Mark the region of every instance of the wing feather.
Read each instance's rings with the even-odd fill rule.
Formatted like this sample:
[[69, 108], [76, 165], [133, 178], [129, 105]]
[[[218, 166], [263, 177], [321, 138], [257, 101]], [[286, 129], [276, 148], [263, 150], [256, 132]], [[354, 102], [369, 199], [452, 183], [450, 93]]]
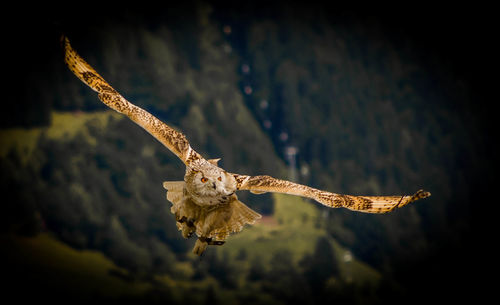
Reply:
[[338, 194], [324, 191], [289, 181], [277, 179], [269, 176], [250, 176], [234, 174], [237, 184], [237, 190], [248, 190], [254, 193], [275, 192], [288, 194], [305, 197], [313, 199], [326, 206], [334, 208], [338, 208], [342, 207], [357, 211], [369, 213], [385, 213], [404, 206], [419, 199], [429, 197], [431, 193], [421, 190], [412, 195], [394, 196], [358, 196]]
[[188, 141], [184, 135], [170, 127], [143, 109], [129, 102], [105, 81], [71, 46], [68, 38], [63, 36], [61, 40], [65, 55], [64, 56], [65, 62], [69, 68], [78, 78], [92, 89], [97, 92], [100, 100], [109, 107], [127, 116], [158, 140], [184, 162], [188, 166], [203, 157], [192, 149]]

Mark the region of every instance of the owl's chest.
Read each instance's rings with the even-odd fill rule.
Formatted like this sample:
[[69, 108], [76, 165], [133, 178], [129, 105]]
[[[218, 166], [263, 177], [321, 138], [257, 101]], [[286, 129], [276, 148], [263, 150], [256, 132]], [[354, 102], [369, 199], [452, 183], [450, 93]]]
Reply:
[[190, 197], [193, 202], [197, 205], [203, 207], [211, 207], [228, 204], [233, 196], [237, 196], [234, 194], [230, 195], [218, 194], [209, 194], [211, 195], [203, 194], [199, 194], [195, 192], [191, 192], [190, 193], [189, 188], [185, 188], [185, 196], [186, 196]]

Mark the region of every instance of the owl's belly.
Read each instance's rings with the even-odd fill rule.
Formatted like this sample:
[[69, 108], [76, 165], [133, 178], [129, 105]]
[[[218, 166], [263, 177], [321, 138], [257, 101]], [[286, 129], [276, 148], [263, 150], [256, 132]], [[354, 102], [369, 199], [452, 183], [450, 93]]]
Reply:
[[199, 206], [204, 207], [214, 207], [216, 206], [228, 204], [233, 196], [237, 196], [234, 194], [229, 195], [211, 196], [198, 196], [191, 194], [190, 195], [192, 196], [190, 196], [193, 202]]

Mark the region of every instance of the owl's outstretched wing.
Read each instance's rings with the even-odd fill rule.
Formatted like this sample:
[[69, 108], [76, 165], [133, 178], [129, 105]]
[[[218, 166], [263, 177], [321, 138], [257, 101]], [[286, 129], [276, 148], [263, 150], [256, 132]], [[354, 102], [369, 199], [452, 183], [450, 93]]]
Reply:
[[130, 103], [106, 82], [71, 46], [67, 37], [63, 36], [61, 39], [62, 46], [64, 50], [64, 59], [69, 68], [78, 78], [92, 89], [97, 92], [100, 100], [105, 104], [116, 111], [126, 115], [133, 121], [143, 128], [158, 140], [183, 161], [188, 166], [193, 162], [203, 158], [191, 148], [189, 143], [183, 134], [173, 129], [143, 109]]
[[421, 190], [412, 195], [394, 196], [361, 196], [345, 195], [327, 192], [303, 185], [288, 181], [278, 179], [268, 176], [250, 176], [234, 174], [237, 184], [237, 190], [248, 190], [257, 194], [268, 192], [273, 192], [282, 193], [306, 197], [313, 199], [328, 207], [338, 208], [342, 207], [357, 211], [369, 213], [385, 213], [404, 206], [419, 199], [429, 197], [431, 193]]

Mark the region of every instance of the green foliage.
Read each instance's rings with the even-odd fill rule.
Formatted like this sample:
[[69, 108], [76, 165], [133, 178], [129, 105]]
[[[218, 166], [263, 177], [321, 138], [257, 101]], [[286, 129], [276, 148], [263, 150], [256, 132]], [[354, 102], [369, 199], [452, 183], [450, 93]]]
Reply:
[[305, 286], [302, 278], [295, 267], [291, 258], [291, 254], [288, 250], [274, 251], [274, 253], [270, 263], [270, 270], [266, 275], [263, 282], [263, 290], [269, 293], [279, 300], [286, 304], [305, 304], [309, 295], [305, 290]]
[[329, 240], [323, 237], [317, 239], [315, 249], [312, 255], [306, 255], [302, 260], [301, 264], [304, 269], [304, 275], [315, 296], [324, 293], [326, 282], [330, 277], [338, 277], [339, 273], [339, 269], [338, 264], [335, 260], [335, 256], [331, 246]]

